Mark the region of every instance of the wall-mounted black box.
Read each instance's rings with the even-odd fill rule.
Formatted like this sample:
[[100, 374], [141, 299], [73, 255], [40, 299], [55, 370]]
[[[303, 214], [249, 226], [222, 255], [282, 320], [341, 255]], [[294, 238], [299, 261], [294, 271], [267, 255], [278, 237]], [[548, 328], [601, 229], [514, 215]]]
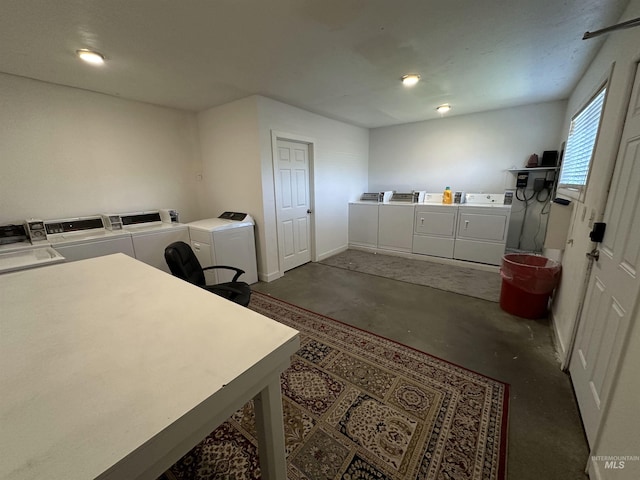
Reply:
[[540, 164], [540, 167], [556, 167], [558, 160], [558, 151], [544, 151], [542, 157]]

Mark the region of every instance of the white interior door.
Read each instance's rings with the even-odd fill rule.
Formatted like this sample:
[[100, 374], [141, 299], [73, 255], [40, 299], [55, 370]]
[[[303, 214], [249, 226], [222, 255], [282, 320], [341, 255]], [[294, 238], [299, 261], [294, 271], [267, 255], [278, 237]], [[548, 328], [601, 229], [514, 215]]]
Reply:
[[616, 370], [620, 351], [624, 340], [638, 295], [640, 283], [638, 276], [640, 272], [640, 164], [640, 74], [636, 73], [635, 82], [605, 211], [606, 233], [600, 248], [599, 257], [593, 266], [569, 368], [589, 443], [593, 445]]
[[311, 257], [310, 239], [311, 231], [310, 221], [309, 168], [309, 149], [307, 144], [278, 140], [277, 144], [276, 173], [276, 200], [278, 231], [278, 245], [283, 271], [287, 271], [310, 261]]

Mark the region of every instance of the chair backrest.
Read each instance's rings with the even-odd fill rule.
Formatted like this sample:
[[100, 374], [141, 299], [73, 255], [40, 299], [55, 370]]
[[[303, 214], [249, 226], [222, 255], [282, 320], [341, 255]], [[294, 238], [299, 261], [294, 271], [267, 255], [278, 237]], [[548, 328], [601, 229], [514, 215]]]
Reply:
[[165, 248], [164, 256], [170, 270], [173, 275], [196, 285], [201, 286], [205, 286], [205, 278], [202, 267], [190, 246], [186, 242], [179, 241], [171, 244]]

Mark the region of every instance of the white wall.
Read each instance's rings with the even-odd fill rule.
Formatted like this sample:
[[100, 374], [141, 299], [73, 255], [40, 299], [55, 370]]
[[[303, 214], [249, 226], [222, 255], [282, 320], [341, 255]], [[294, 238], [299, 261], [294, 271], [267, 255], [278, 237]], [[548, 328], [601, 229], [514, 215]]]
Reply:
[[203, 198], [202, 203], [202, 218], [218, 217], [224, 211], [244, 212], [250, 214], [256, 222], [255, 232], [258, 263], [258, 271], [260, 275], [265, 269], [265, 253], [266, 249], [263, 235], [264, 223], [262, 196], [260, 154], [258, 138], [258, 122], [256, 97], [249, 97], [207, 110], [198, 114], [198, 125], [203, 168], [202, 173]]
[[198, 214], [195, 174], [200, 167], [197, 146], [196, 118], [193, 114], [4, 74], [0, 74], [0, 224], [19, 222], [32, 217], [47, 219], [88, 215], [99, 213], [176, 207], [184, 221], [193, 220]]
[[266, 268], [263, 272], [271, 279], [280, 275], [278, 260], [275, 201], [272, 156], [272, 131], [283, 132], [314, 140], [313, 175], [314, 212], [312, 220], [315, 226], [316, 239], [314, 260], [319, 260], [345, 249], [348, 242], [348, 202], [358, 197], [367, 187], [367, 166], [369, 142], [369, 133], [367, 129], [353, 126], [308, 112], [264, 97], [257, 97], [259, 120], [260, 158], [262, 169], [262, 180], [265, 224], [261, 236], [267, 248]]
[[[371, 130], [369, 177], [369, 191], [395, 190], [401, 192], [416, 190], [439, 192], [448, 186], [455, 191], [500, 193], [515, 186], [516, 174], [505, 171], [512, 167], [523, 167], [531, 154], [536, 153], [541, 157], [544, 150], [559, 150], [566, 103], [561, 101], [530, 105], [461, 116], [443, 117], [439, 119]], [[528, 211], [520, 249], [541, 250], [547, 217], [539, 218], [543, 203], [535, 203]], [[512, 218], [509, 231], [508, 247], [517, 247], [524, 213], [523, 203], [516, 201], [512, 209]], [[530, 172], [529, 189], [533, 184], [533, 177], [544, 176], [545, 172]], [[542, 201], [546, 195], [540, 195]]]
[[[582, 294], [581, 290], [587, 266], [586, 252], [594, 248], [588, 236], [594, 221], [600, 221], [604, 213], [608, 187], [617, 153], [627, 107], [635, 64], [640, 58], [640, 28], [610, 33], [605, 44], [580, 81], [569, 100], [563, 131], [566, 138], [571, 118], [586, 103], [609, 76], [608, 92], [586, 192], [582, 200], [574, 200], [573, 217], [566, 248], [563, 255], [563, 277], [560, 287], [556, 292], [552, 309], [553, 318], [562, 353], [568, 348]], [[621, 18], [627, 19], [640, 16], [640, 0], [633, 0], [629, 6], [628, 13]]]
[[271, 131], [287, 132], [314, 141], [312, 190], [315, 196], [313, 204], [316, 240], [314, 261], [346, 248], [348, 229], [348, 200], [366, 189], [367, 177], [368, 130], [333, 120], [260, 96], [251, 96], [198, 114], [199, 135], [203, 166], [203, 217], [213, 217], [225, 210], [248, 212], [256, 219], [256, 237], [259, 279], [269, 281], [281, 276], [278, 257]]

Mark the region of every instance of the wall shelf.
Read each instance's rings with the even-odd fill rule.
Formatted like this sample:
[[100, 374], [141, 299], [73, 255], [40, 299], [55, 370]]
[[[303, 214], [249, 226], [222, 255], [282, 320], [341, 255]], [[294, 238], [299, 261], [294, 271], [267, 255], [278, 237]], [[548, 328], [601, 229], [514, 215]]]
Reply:
[[526, 168], [528, 167], [524, 167], [520, 168], [510, 168], [506, 170], [511, 172], [532, 171], [543, 171], [554, 170], [558, 170], [559, 167], [532, 167]]

